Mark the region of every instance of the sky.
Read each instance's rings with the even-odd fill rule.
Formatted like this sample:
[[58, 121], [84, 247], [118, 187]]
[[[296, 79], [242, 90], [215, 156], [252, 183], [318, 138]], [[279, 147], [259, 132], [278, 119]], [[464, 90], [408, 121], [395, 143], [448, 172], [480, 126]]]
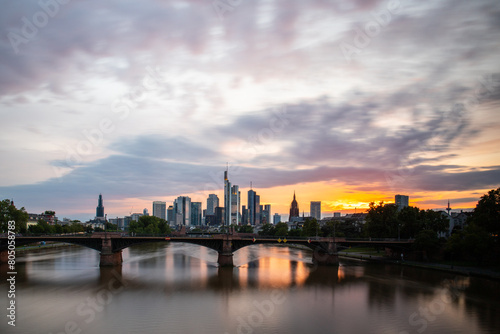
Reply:
[[410, 205], [425, 209], [443, 209], [449, 200], [453, 209], [473, 209], [481, 195], [500, 186], [500, 2], [496, 0], [461, 1], [359, 0], [354, 1], [300, 0], [144, 0], [138, 1], [0, 0], [0, 199], [11, 199], [32, 214], [54, 209], [58, 217], [85, 220], [94, 218], [98, 195], [102, 193], [108, 219], [151, 208], [155, 199], [170, 203], [181, 194], [206, 205], [207, 194], [216, 193], [223, 203], [223, 173], [228, 165], [230, 182], [240, 186], [242, 204], [246, 204], [250, 184], [261, 197], [261, 204], [271, 204], [273, 212], [287, 217], [294, 190], [301, 212], [309, 213], [309, 201], [322, 201], [323, 217], [336, 212], [363, 212], [370, 202], [393, 202], [395, 193], [410, 195]]

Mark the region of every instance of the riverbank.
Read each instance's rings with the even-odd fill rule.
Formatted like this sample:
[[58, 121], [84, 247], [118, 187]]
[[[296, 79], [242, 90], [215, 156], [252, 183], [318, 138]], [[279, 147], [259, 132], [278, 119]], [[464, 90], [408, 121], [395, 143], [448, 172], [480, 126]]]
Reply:
[[436, 270], [467, 276], [473, 276], [486, 278], [496, 280], [500, 280], [500, 272], [486, 268], [449, 265], [434, 263], [418, 262], [414, 261], [398, 260], [382, 256], [361, 253], [349, 252], [338, 252], [339, 258], [351, 259], [363, 261], [382, 263], [388, 263], [405, 266]]

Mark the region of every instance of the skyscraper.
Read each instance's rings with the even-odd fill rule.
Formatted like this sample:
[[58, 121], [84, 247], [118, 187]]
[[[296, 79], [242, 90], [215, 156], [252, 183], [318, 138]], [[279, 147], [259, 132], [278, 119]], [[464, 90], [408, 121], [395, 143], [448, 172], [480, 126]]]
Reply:
[[271, 205], [267, 204], [263, 206], [261, 204], [261, 224], [271, 224]]
[[260, 196], [255, 193], [252, 189], [248, 191], [248, 218], [250, 225], [259, 225], [260, 223]]
[[281, 223], [281, 216], [277, 213], [275, 213], [273, 217], [273, 224], [275, 225], [279, 223], [280, 221]]
[[231, 196], [231, 184], [229, 180], [228, 179], [228, 171], [227, 168], [224, 174], [224, 213], [225, 217], [224, 218], [224, 222], [226, 225], [230, 225], [232, 221], [231, 218], [231, 201], [232, 203]]
[[174, 209], [172, 205], [170, 205], [167, 209], [167, 220], [169, 224], [170, 225], [175, 225], [175, 220]]
[[295, 191], [294, 194], [290, 209], [289, 220], [290, 221], [292, 221], [293, 218], [298, 217], [299, 217], [299, 211], [298, 204], [296, 200]]
[[240, 207], [240, 198], [241, 196], [238, 185], [233, 185], [231, 188], [231, 224], [240, 225], [241, 220]]
[[154, 201], [152, 206], [153, 216], [166, 220], [166, 202], [160, 201]]
[[206, 215], [214, 215], [215, 213], [215, 208], [219, 206], [219, 199], [217, 195], [215, 194], [209, 194], [208, 198], [207, 199], [207, 204]]
[[409, 196], [405, 195], [401, 195], [397, 194], [399, 195], [395, 195], [395, 203], [399, 210], [403, 209], [404, 207], [408, 207], [409, 205]]
[[241, 225], [248, 225], [249, 221], [248, 214], [248, 210], [244, 204], [242, 207], [241, 221]]
[[98, 205], [96, 208], [96, 219], [100, 220], [104, 220], [105, 219], [103, 202], [102, 195], [103, 194], [100, 194], [98, 200]]
[[321, 201], [311, 201], [310, 204], [310, 215], [312, 218], [316, 218], [317, 220], [321, 220]]
[[202, 203], [200, 202], [191, 202], [191, 225], [197, 226], [201, 226], [202, 220]]
[[179, 196], [174, 202], [174, 216], [176, 220], [176, 224], [179, 225], [190, 226], [191, 222], [191, 201], [190, 197], [184, 196]]

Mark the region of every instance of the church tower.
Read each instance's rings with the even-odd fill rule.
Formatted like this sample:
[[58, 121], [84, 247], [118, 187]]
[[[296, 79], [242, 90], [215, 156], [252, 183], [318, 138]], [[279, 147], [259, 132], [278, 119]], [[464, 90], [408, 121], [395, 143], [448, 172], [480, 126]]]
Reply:
[[292, 218], [297, 217], [299, 217], [299, 210], [298, 205], [296, 200], [295, 191], [294, 194], [293, 200], [291, 203], [290, 213], [289, 217], [289, 221], [292, 221]]

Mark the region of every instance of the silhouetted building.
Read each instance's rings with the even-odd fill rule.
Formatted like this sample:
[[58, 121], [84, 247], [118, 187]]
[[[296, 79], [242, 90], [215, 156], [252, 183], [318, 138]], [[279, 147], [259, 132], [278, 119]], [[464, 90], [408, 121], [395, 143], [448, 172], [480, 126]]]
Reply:
[[104, 208], [103, 203], [102, 194], [100, 194], [98, 200], [98, 205], [96, 208], [96, 219], [99, 220], [105, 220]]
[[216, 220], [216, 216], [214, 215], [206, 215], [205, 218], [205, 225], [210, 226], [215, 226], [217, 225]]
[[248, 225], [249, 219], [248, 214], [248, 210], [244, 204], [242, 207], [241, 226], [242, 225]]
[[277, 213], [275, 213], [273, 217], [273, 224], [275, 225], [279, 223], [280, 221], [281, 223], [281, 215], [280, 215]]
[[398, 208], [398, 210], [400, 210], [404, 208], [409, 206], [409, 196], [403, 195], [395, 195], [395, 203]]
[[289, 217], [289, 221], [292, 221], [293, 219], [294, 218], [299, 217], [299, 211], [298, 204], [296, 200], [295, 191], [294, 194], [290, 209]]
[[215, 208], [215, 221], [216, 225], [220, 226], [221, 225], [225, 225], [225, 220], [224, 222], [225, 214], [225, 209], [222, 207], [219, 207]]

